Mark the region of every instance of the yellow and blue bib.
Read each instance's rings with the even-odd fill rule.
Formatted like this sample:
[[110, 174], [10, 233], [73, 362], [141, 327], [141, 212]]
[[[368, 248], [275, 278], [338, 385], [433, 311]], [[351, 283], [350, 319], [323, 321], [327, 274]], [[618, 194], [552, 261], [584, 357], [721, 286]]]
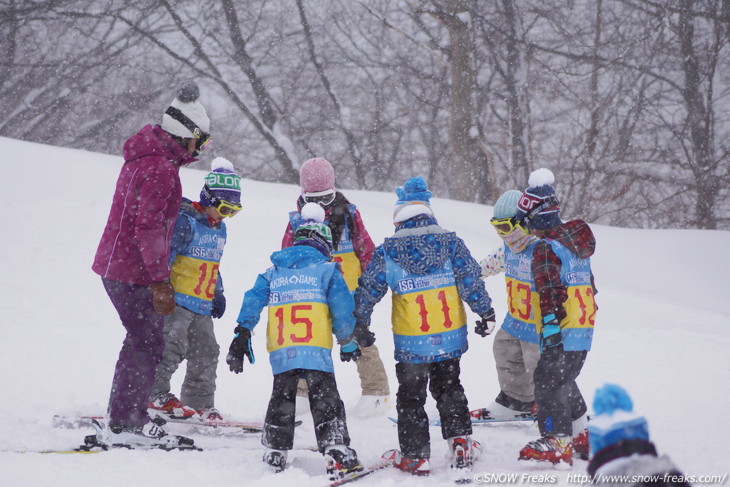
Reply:
[[219, 228], [212, 228], [199, 222], [192, 215], [180, 214], [189, 219], [192, 237], [189, 243], [184, 249], [180, 249], [176, 256], [172, 257], [170, 281], [175, 290], [175, 300], [177, 304], [198, 314], [211, 315], [212, 301], [217, 283], [219, 266], [226, 241], [226, 227], [222, 222]]
[[327, 288], [333, 272], [338, 272], [334, 263], [326, 263], [321, 265], [298, 269], [282, 268], [275, 268], [270, 275], [267, 339], [267, 349], [270, 354], [270, 361], [274, 374], [298, 368], [321, 370], [329, 372], [334, 371], [331, 355], [331, 350], [333, 346], [332, 325], [327, 298]]
[[462, 355], [468, 348], [465, 310], [457, 289], [451, 262], [447, 259], [441, 268], [426, 275], [411, 274], [400, 266], [386, 254], [386, 279], [392, 291], [392, 327], [394, 338], [396, 361], [410, 363], [431, 363]]
[[588, 351], [591, 347], [597, 307], [595, 300], [591, 278], [590, 258], [581, 259], [559, 242], [555, 240], [547, 240], [555, 253], [560, 259], [562, 263], [561, 270], [561, 282], [567, 287], [567, 299], [564, 304], [567, 315], [560, 323], [562, 335], [563, 348], [567, 351]]
[[539, 337], [537, 331], [538, 326], [541, 322], [541, 316], [538, 293], [536, 292], [531, 267], [535, 244], [534, 242], [519, 253], [513, 252], [508, 245], [504, 245], [505, 267], [505, 276], [507, 291], [507, 307], [508, 313], [502, 325], [502, 329], [519, 340], [535, 344], [539, 343]]

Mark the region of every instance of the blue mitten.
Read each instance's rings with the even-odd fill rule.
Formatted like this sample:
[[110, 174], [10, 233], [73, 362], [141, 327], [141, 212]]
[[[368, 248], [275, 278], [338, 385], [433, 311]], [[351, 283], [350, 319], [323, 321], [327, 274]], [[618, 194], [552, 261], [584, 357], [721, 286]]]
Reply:
[[562, 345], [562, 333], [556, 317], [553, 313], [543, 318], [543, 327], [540, 339], [540, 349], [541, 353], [546, 353], [544, 352]]

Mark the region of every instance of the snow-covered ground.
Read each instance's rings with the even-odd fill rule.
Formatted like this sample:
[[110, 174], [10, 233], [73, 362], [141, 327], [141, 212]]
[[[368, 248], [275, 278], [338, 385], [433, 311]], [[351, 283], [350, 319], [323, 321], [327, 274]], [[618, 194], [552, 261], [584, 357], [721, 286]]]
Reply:
[[[225, 486], [315, 486], [327, 483], [320, 455], [303, 449], [292, 451], [290, 467], [282, 474], [270, 474], [261, 463], [262, 447], [256, 434], [236, 438], [194, 437], [204, 452], [115, 451], [94, 455], [43, 455], [31, 451], [68, 448], [78, 445], [89, 431], [52, 428], [52, 416], [104, 412], [114, 367], [124, 331], [97, 275], [89, 269], [107, 216], [121, 158], [0, 138], [0, 183], [2, 243], [0, 248], [2, 332], [0, 343], [0, 486], [47, 486], [104, 485], [108, 487], [168, 485], [176, 487]], [[689, 475], [724, 475], [730, 471], [726, 450], [730, 433], [727, 409], [730, 402], [730, 314], [727, 309], [730, 269], [730, 231], [650, 231], [594, 226], [598, 246], [593, 262], [599, 308], [594, 344], [579, 382], [590, 405], [595, 388], [609, 381], [625, 386], [633, 396], [636, 410], [647, 417], [653, 441]], [[227, 350], [243, 294], [269, 265], [268, 254], [278, 249], [298, 187], [243, 180], [244, 210], [228, 223], [229, 238], [221, 268], [226, 280], [228, 311], [216, 325], [223, 356]], [[519, 472], [518, 484], [568, 485], [568, 471], [516, 461], [519, 448], [538, 435], [535, 427], [524, 423], [476, 427], [474, 437], [483, 443], [485, 453], [474, 472], [497, 474]], [[221, 356], [216, 406], [225, 414], [239, 420], [263, 420], [272, 380], [265, 350], [265, 334], [261, 325], [252, 341], [259, 360], [240, 375], [231, 374]], [[460, 234], [478, 260], [500, 243], [489, 223], [491, 207], [435, 198], [432, 203], [441, 225]], [[472, 408], [486, 406], [498, 392], [490, 339], [471, 334], [469, 351], [462, 360], [462, 379]], [[397, 447], [396, 427], [385, 418], [358, 420], [352, 416], [348, 421], [353, 443], [364, 463], [372, 463], [386, 450]], [[437, 428], [432, 428], [432, 477], [418, 478], [390, 469], [360, 480], [362, 486], [427, 486], [449, 484], [446, 444]], [[376, 245], [391, 233], [394, 193], [344, 192], [359, 208]], [[389, 320], [390, 300], [386, 297], [376, 309], [373, 324], [394, 395], [396, 385]], [[360, 395], [355, 365], [337, 363], [337, 380], [346, 406], [353, 407]], [[185, 196], [197, 199], [205, 172], [182, 169]], [[504, 279], [496, 276], [486, 282], [499, 316], [505, 313]], [[315, 444], [310, 422], [297, 430], [296, 446], [306, 448]], [[572, 473], [585, 474], [586, 462], [576, 460]], [[175, 387], [179, 387], [182, 371], [177, 372]]]

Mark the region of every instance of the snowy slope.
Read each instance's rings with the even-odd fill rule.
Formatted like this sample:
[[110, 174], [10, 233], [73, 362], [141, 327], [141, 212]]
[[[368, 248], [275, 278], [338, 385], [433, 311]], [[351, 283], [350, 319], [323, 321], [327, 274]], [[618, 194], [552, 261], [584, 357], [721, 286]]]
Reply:
[[[102, 484], [109, 487], [159, 485], [183, 486], [318, 486], [326, 483], [320, 455], [309, 451], [293, 451], [291, 469], [274, 477], [261, 465], [262, 448], [256, 435], [233, 439], [195, 437], [199, 445], [212, 448], [205, 452], [116, 451], [95, 455], [46, 455], [16, 452], [76, 446], [87, 431], [53, 429], [52, 415], [104, 412], [113, 371], [124, 330], [90, 265], [105, 222], [121, 158], [0, 138], [0, 194], [3, 202], [0, 288], [3, 336], [0, 342], [0, 395], [4, 406], [0, 421], [0, 486], [68, 486]], [[727, 310], [730, 231], [646, 231], [594, 226], [599, 246], [593, 262], [597, 283], [599, 309], [594, 347], [578, 382], [590, 403], [595, 388], [608, 381], [623, 385], [632, 393], [637, 410], [648, 416], [651, 434], [661, 452], [668, 453], [687, 473], [697, 475], [728, 473], [726, 447], [730, 426], [724, 414], [730, 401], [730, 315]], [[229, 223], [229, 238], [221, 268], [226, 280], [228, 311], [216, 326], [224, 356], [244, 292], [269, 264], [268, 255], [278, 248], [298, 187], [243, 180], [244, 210]], [[222, 358], [219, 368], [217, 407], [236, 419], [262, 420], [267, 405], [272, 379], [265, 351], [265, 334], [261, 326], [253, 341], [259, 360], [240, 375], [230, 374]], [[518, 449], [537, 436], [535, 427], [524, 424], [480, 427], [473, 434], [486, 448], [476, 472], [550, 475], [551, 484], [566, 485], [568, 472], [516, 461]], [[462, 236], [478, 260], [500, 243], [488, 222], [492, 208], [434, 198], [433, 207], [441, 224]], [[490, 339], [470, 335], [471, 348], [462, 361], [462, 379], [472, 407], [486, 406], [498, 392]], [[353, 443], [365, 464], [375, 461], [383, 450], [397, 447], [396, 429], [387, 419], [355, 420], [348, 420]], [[438, 429], [432, 428], [433, 476], [423, 479], [388, 470], [362, 480], [361, 485], [429, 486], [447, 483], [446, 446]], [[392, 232], [393, 193], [344, 192], [361, 210], [366, 225], [377, 244]], [[396, 386], [389, 328], [390, 305], [388, 297], [376, 308], [373, 324], [394, 392]], [[354, 365], [337, 363], [337, 378], [346, 406], [352, 407], [359, 397], [359, 385]], [[185, 196], [197, 199], [204, 171], [181, 170]], [[499, 316], [505, 313], [504, 279], [496, 276], [486, 282]], [[297, 430], [296, 447], [315, 445], [310, 423]], [[585, 462], [577, 461], [573, 473], [585, 473]]]

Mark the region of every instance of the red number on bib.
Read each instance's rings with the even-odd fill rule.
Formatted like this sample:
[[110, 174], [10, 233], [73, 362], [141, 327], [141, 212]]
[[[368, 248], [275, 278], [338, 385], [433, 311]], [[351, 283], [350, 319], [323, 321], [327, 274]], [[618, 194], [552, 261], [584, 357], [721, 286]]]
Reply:
[[450, 328], [453, 324], [449, 313], [450, 309], [447, 302], [446, 297], [445, 291], [441, 290], [437, 296], [442, 303], [442, 309], [444, 316], [444, 328]]
[[[312, 330], [313, 323], [309, 318], [297, 316], [297, 311], [308, 311], [312, 310], [312, 305], [295, 305], [290, 308], [290, 324], [295, 325], [301, 323], [306, 324], [306, 329], [305, 336], [300, 337], [292, 333], [289, 337], [293, 343], [309, 343], [313, 337]], [[284, 318], [284, 308], [282, 307], [276, 310], [275, 315], [278, 319], [277, 330], [278, 331], [277, 344], [281, 346], [284, 342], [284, 329], [285, 325]]]
[[[595, 316], [598, 309], [594, 306], [591, 314], [587, 317], [587, 306], [580, 292], [580, 289], [575, 289], [574, 296], [578, 301], [581, 311], [581, 315], [578, 322], [582, 325], [585, 325], [587, 319], [590, 325], [594, 325]], [[585, 291], [586, 296], [593, 296], [593, 291], [591, 288], [587, 288]]]
[[211, 272], [208, 276], [208, 263], [203, 263], [199, 268], [200, 274], [197, 286], [194, 289], [195, 294], [199, 296], [202, 294], [202, 288], [207, 279], [207, 285], [205, 291], [206, 298], [212, 299], [214, 296], [214, 288], [216, 283], [217, 271], [219, 268], [219, 264], [214, 264], [211, 268]]
[[421, 328], [420, 326], [421, 331], [425, 332], [430, 329], [427, 318], [427, 312], [424, 300], [424, 295], [420, 294], [416, 297], [415, 302], [419, 305], [420, 309], [419, 314], [421, 317]]
[[312, 310], [312, 305], [296, 305], [291, 307], [291, 320], [292, 324], [303, 323], [306, 325], [306, 335], [303, 337], [298, 337], [293, 332], [290, 336], [292, 342], [297, 343], [308, 343], [312, 338], [312, 322], [309, 318], [301, 317], [296, 316], [297, 311], [308, 311]]
[[[419, 305], [419, 314], [421, 318], [421, 323], [420, 330], [426, 333], [430, 328], [428, 321], [428, 312], [426, 308], [424, 294], [420, 294], [415, 298], [415, 302]], [[444, 315], [444, 320], [443, 324], [445, 328], [450, 328], [453, 323], [450, 317], [450, 308], [447, 301], [445, 291], [441, 290], [436, 297], [442, 302], [442, 311]]]
[[[516, 287], [512, 284], [515, 282], [510, 280], [507, 284], [509, 300], [510, 314], [514, 315], [516, 313], [521, 319], [528, 320], [531, 316], [531, 305], [532, 298], [530, 286], [527, 284], [518, 282]], [[524, 298], [519, 298], [519, 293], [524, 293]], [[514, 307], [516, 302], [519, 307]]]

